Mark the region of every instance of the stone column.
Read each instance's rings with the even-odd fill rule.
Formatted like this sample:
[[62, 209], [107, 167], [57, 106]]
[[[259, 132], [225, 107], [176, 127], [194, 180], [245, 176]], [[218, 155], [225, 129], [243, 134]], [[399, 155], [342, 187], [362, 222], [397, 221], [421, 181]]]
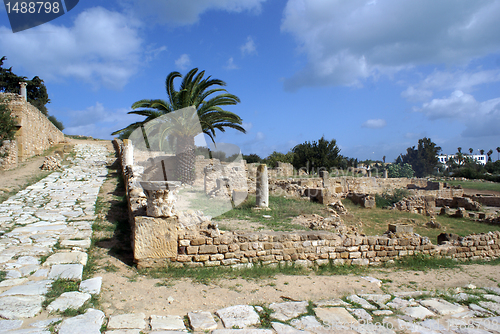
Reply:
[[144, 190], [144, 192], [147, 198], [147, 203], [146, 214], [150, 217], [172, 217], [176, 216], [175, 204], [177, 199], [176, 190], [179, 186], [179, 182], [153, 181], [144, 181], [140, 183]]
[[388, 178], [388, 171], [386, 170], [384, 170], [383, 175], [384, 178]]
[[131, 166], [132, 166], [134, 162], [133, 155], [133, 148], [132, 141], [128, 139], [124, 139], [123, 142], [124, 147], [123, 156], [123, 162], [124, 166], [130, 165]]
[[27, 89], [26, 91], [27, 83], [25, 82], [19, 82], [20, 86], [20, 95], [25, 99], [23, 100], [27, 101]]
[[323, 182], [323, 186], [324, 188], [328, 188], [330, 184], [329, 176], [330, 176], [328, 171], [324, 170], [321, 170], [319, 173], [320, 178], [322, 178]]
[[261, 164], [257, 167], [256, 180], [256, 206], [262, 208], [267, 208], [269, 205], [269, 194], [268, 177], [267, 164]]
[[371, 177], [371, 169], [368, 169], [367, 172], [367, 177]]

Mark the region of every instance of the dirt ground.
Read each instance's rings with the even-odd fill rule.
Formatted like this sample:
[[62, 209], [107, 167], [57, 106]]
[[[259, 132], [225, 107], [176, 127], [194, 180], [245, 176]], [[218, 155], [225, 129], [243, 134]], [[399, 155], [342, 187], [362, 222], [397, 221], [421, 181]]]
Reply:
[[[277, 275], [276, 277], [257, 280], [231, 279], [221, 279], [208, 284], [195, 283], [190, 279], [169, 280], [149, 278], [139, 274], [132, 261], [133, 257], [130, 248], [130, 240], [119, 231], [114, 234], [98, 242], [92, 254], [97, 259], [97, 268], [94, 276], [103, 276], [100, 308], [107, 314], [117, 314], [133, 312], [143, 312], [147, 315], [179, 315], [184, 316], [187, 312], [196, 310], [213, 311], [228, 306], [240, 304], [267, 304], [288, 300], [307, 300], [316, 301], [342, 297], [354, 293], [375, 293], [443, 289], [464, 286], [471, 283], [477, 286], [497, 286], [500, 281], [500, 273], [498, 266], [482, 265], [469, 265], [454, 269], [429, 270], [425, 272], [417, 271], [392, 271], [385, 269], [374, 270], [366, 275], [383, 280], [382, 286], [370, 282], [361, 276], [350, 275], [342, 276], [319, 276], [314, 274], [306, 276]], [[116, 178], [108, 178], [101, 190], [101, 195], [108, 207], [100, 217], [102, 225], [126, 219], [127, 215], [126, 208], [118, 204], [118, 198], [124, 194], [118, 190]], [[14, 170], [0, 173], [0, 186], [12, 187], [24, 184], [29, 178], [38, 173], [44, 157], [39, 157], [30, 160]], [[110, 173], [118, 173], [116, 164], [110, 167]], [[105, 145], [112, 151], [111, 142], [101, 141]], [[85, 141], [71, 139], [72, 144]], [[95, 236], [103, 235], [107, 232], [96, 232]]]

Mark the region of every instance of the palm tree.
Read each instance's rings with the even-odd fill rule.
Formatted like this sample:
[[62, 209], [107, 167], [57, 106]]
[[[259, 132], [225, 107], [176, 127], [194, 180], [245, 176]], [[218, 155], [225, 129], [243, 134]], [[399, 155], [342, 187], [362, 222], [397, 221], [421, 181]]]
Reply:
[[486, 161], [491, 162], [491, 155], [493, 154], [493, 150], [490, 149], [487, 153], [488, 159], [488, 160]]
[[481, 149], [480, 152], [481, 155], [484, 155], [485, 150], [483, 149]]
[[497, 161], [500, 160], [500, 147], [498, 147], [496, 148], [497, 154]]
[[473, 148], [469, 148], [469, 151], [472, 156], [473, 153]]
[[[144, 133], [144, 126], [149, 122], [161, 116], [168, 115], [174, 111], [189, 107], [194, 107], [198, 118], [194, 123], [188, 109], [175, 117], [169, 118], [171, 122], [167, 127], [163, 126], [158, 138], [160, 149], [167, 133], [170, 137], [168, 142], [175, 143], [177, 162], [177, 177], [184, 183], [192, 183], [194, 179], [195, 146], [194, 137], [200, 132], [196, 130], [201, 124], [201, 131], [209, 137], [215, 143], [216, 129], [224, 133], [226, 128], [233, 128], [246, 134], [246, 129], [241, 126], [242, 120], [238, 115], [222, 109], [221, 106], [230, 105], [235, 105], [240, 102], [239, 98], [222, 88], [211, 88], [215, 86], [226, 86], [225, 82], [219, 79], [203, 78], [205, 71], [197, 73], [198, 69], [194, 68], [185, 75], [178, 91], [174, 87], [174, 78], [183, 78], [179, 72], [172, 72], [166, 77], [165, 86], [168, 100], [157, 99], [153, 100], [146, 99], [135, 102], [132, 106], [133, 111], [128, 113], [147, 117], [142, 121], [131, 124], [125, 128], [114, 132], [113, 135], [142, 127]], [[213, 96], [216, 92], [221, 94]], [[175, 128], [172, 124], [176, 124]]]

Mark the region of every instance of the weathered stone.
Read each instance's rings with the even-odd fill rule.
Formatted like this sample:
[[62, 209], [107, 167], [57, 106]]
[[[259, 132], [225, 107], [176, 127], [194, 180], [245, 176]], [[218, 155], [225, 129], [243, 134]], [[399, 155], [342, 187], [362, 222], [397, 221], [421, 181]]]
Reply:
[[354, 303], [359, 304], [362, 308], [372, 310], [378, 309], [376, 307], [368, 302], [364, 299], [356, 295], [351, 295], [346, 298], [346, 299], [352, 303]]
[[147, 324], [145, 320], [145, 313], [138, 313], [136, 314], [132, 314], [112, 315], [110, 316], [107, 328], [110, 329], [146, 329]]
[[59, 265], [53, 265], [48, 275], [48, 279], [55, 279], [80, 280], [82, 279], [83, 269], [83, 264], [61, 264]]
[[273, 331], [268, 329], [217, 329], [213, 331], [212, 330], [212, 334], [273, 334]]
[[186, 329], [183, 320], [181, 316], [171, 315], [164, 316], [160, 316], [152, 315], [150, 319], [151, 330], [177, 330], [182, 331]]
[[101, 311], [93, 309], [88, 309], [84, 314], [74, 317], [66, 319], [62, 322], [61, 326], [58, 333], [61, 334], [99, 334], [102, 332], [100, 330], [104, 320], [105, 314]]
[[147, 259], [152, 259], [176, 257], [178, 248], [177, 243], [178, 236], [177, 225], [178, 225], [177, 218], [173, 217], [169, 218], [158, 218], [139, 216], [135, 218], [135, 226], [133, 235], [134, 257], [136, 260]]
[[454, 305], [446, 301], [442, 300], [428, 299], [430, 300], [424, 300], [420, 301], [420, 304], [428, 308], [432, 311], [440, 315], [446, 315], [460, 313], [465, 311], [464, 307]]
[[101, 290], [102, 281], [102, 277], [95, 277], [81, 282], [79, 287], [79, 291], [91, 294], [99, 294]]
[[41, 281], [28, 282], [27, 284], [16, 286], [8, 290], [0, 295], [0, 296], [17, 295], [33, 296], [34, 295], [43, 295], [48, 292], [49, 288], [52, 284], [52, 280], [43, 280]]
[[[332, 333], [332, 329], [330, 325], [328, 328], [323, 327], [321, 323], [313, 316], [305, 316], [298, 319], [294, 319], [289, 322], [294, 327], [298, 329], [306, 331], [306, 333], [325, 334]], [[335, 328], [336, 332], [337, 332], [338, 328]]]
[[423, 306], [417, 306], [415, 307], [408, 307], [402, 310], [403, 313], [413, 318], [419, 319], [421, 320], [427, 317], [431, 317], [436, 315]]
[[267, 208], [269, 205], [269, 191], [268, 176], [267, 165], [261, 164], [257, 167], [256, 182], [256, 207]]
[[482, 301], [478, 303], [478, 304], [483, 307], [498, 314], [500, 314], [500, 304], [498, 303], [492, 302], [488, 302]]
[[334, 307], [330, 308], [315, 308], [314, 311], [317, 317], [324, 323], [330, 326], [335, 328], [338, 326], [349, 326], [352, 324], [357, 324], [358, 322], [345, 308], [341, 307]]
[[334, 299], [326, 300], [319, 301], [314, 303], [316, 306], [321, 307], [339, 306], [348, 307], [352, 306], [341, 299], [337, 298]]
[[30, 318], [36, 316], [42, 309], [42, 303], [45, 298], [42, 296], [35, 295], [31, 296], [9, 296], [0, 298], [0, 317], [5, 319], [9, 319]]
[[74, 252], [62, 252], [56, 253], [50, 256], [46, 260], [43, 265], [48, 266], [60, 264], [81, 264], [85, 266], [87, 262], [87, 258], [88, 258], [87, 254], [83, 252], [76, 251]]
[[226, 328], [245, 328], [249, 326], [259, 324], [260, 320], [259, 315], [255, 311], [255, 310], [252, 306], [244, 305], [237, 305], [218, 310], [216, 312]]
[[77, 240], [65, 239], [67, 240], [63, 240], [60, 242], [60, 246], [63, 248], [69, 248], [78, 247], [84, 249], [85, 249], [89, 248], [91, 244], [91, 239]]
[[23, 322], [22, 320], [0, 320], [0, 332], [5, 332], [16, 329], [22, 326]]
[[77, 309], [81, 307], [85, 302], [91, 298], [91, 295], [87, 293], [83, 293], [75, 291], [70, 292], [66, 292], [61, 294], [61, 295], [46, 307], [47, 311], [51, 312], [60, 311], [62, 312], [68, 309]]
[[276, 319], [283, 321], [287, 321], [288, 320], [296, 317], [302, 314], [307, 313], [308, 302], [304, 301], [300, 302], [293, 302], [273, 303], [268, 306], [275, 312], [271, 316]]
[[274, 330], [275, 330], [277, 334], [304, 334], [309, 333], [311, 332], [296, 329], [288, 325], [286, 325], [282, 323], [277, 322], [273, 322], [271, 323]]
[[217, 328], [217, 324], [214, 319], [210, 312], [202, 311], [194, 311], [187, 314], [191, 326], [194, 331], [204, 331], [213, 330]]

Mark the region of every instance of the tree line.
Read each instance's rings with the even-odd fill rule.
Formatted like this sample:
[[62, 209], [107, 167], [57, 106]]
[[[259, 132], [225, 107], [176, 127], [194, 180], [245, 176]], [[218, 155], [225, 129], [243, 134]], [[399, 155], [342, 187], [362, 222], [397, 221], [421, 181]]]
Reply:
[[[61, 132], [64, 128], [63, 124], [53, 116], [48, 114], [48, 111], [46, 106], [50, 101], [44, 81], [37, 76], [33, 77], [30, 81], [27, 77], [17, 75], [12, 71], [12, 67], [8, 68], [4, 68], [4, 63], [7, 59], [4, 55], [0, 60], [0, 92], [7, 93], [12, 93], [19, 94], [20, 90], [19, 82], [26, 82], [27, 100], [30, 103], [43, 113]], [[10, 115], [8, 111], [5, 107], [2, 107], [0, 113], [0, 117], [3, 121], [7, 121]], [[7, 136], [7, 130], [1, 127], [2, 134], [0, 136]], [[5, 106], [6, 101], [0, 101]]]

